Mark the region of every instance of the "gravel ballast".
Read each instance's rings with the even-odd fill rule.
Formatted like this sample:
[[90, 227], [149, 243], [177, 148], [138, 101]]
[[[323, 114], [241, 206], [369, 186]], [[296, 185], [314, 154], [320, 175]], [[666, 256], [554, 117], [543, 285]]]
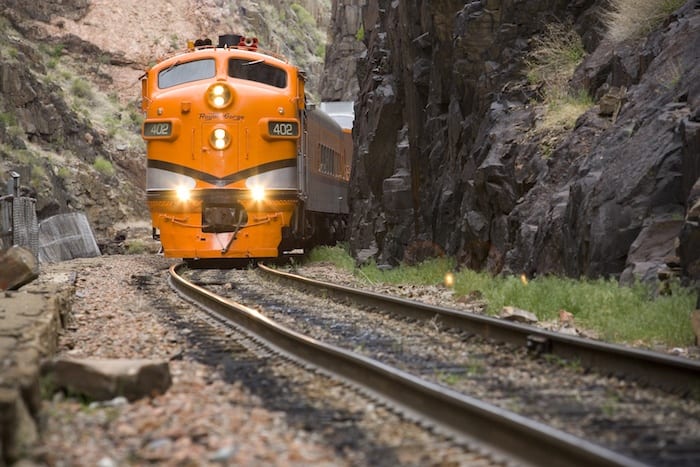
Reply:
[[471, 453], [424, 428], [402, 418], [390, 410], [342, 384], [273, 355], [233, 329], [221, 329], [173, 293], [166, 283], [167, 268], [176, 262], [156, 255], [118, 255], [64, 262], [59, 266], [77, 271], [76, 289], [72, 307], [72, 320], [59, 338], [58, 357], [124, 359], [157, 359], [168, 361], [173, 382], [167, 393], [130, 402], [122, 398], [95, 403], [74, 394], [46, 391], [41, 413], [41, 441], [31, 456], [38, 465], [62, 466], [87, 465], [104, 467], [122, 465], [456, 465], [494, 465], [499, 463], [479, 453]]

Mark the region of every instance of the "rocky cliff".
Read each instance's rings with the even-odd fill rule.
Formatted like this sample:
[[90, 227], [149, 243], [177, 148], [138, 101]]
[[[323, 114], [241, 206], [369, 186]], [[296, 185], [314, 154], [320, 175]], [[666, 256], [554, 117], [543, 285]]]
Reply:
[[364, 29], [362, 19], [362, 8], [367, 2], [363, 0], [333, 0], [331, 7], [331, 19], [328, 34], [330, 40], [326, 52], [323, 73], [320, 84], [321, 101], [355, 101], [359, 93], [359, 86], [357, 78], [357, 61], [365, 54], [364, 35]]
[[[457, 257], [460, 265], [489, 271], [598, 277], [653, 278], [669, 268], [700, 279], [698, 231], [700, 181], [700, 92], [700, 10], [695, 0], [689, 1], [645, 37], [617, 43], [603, 38], [600, 17], [608, 1], [507, 0], [404, 2], [382, 0], [364, 5], [362, 25], [367, 52], [358, 65], [359, 90], [354, 133], [356, 156], [352, 179], [352, 235], [349, 242], [355, 255], [362, 259], [373, 255], [380, 264], [419, 259], [427, 255], [446, 254]], [[539, 131], [545, 110], [539, 91], [525, 76], [527, 58], [536, 40], [551, 23], [568, 24], [580, 35], [588, 55], [570, 79], [571, 92], [587, 91], [595, 103], [554, 140]]]
[[81, 211], [86, 213], [98, 237], [109, 239], [127, 224], [146, 224], [144, 146], [140, 136], [140, 77], [148, 66], [163, 56], [185, 48], [186, 40], [232, 32], [256, 35], [264, 48], [286, 55], [305, 70], [309, 78], [308, 91], [315, 100], [323, 63], [326, 32], [330, 18], [330, 0], [306, 0], [298, 2], [275, 0], [269, 2], [209, 0], [155, 0], [146, 4], [137, 0], [66, 0], [33, 4], [17, 0], [4, 0], [0, 5], [0, 185], [4, 185], [10, 170], [20, 173], [23, 191], [36, 198], [40, 221], [56, 213]]

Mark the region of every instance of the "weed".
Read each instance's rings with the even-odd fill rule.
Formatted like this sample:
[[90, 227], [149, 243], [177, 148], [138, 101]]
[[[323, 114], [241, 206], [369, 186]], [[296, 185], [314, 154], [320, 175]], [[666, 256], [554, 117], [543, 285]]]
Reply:
[[314, 18], [308, 10], [307, 10], [301, 5], [297, 3], [292, 3], [291, 8], [296, 15], [303, 30], [312, 29], [316, 29], [316, 22]]
[[94, 98], [94, 94], [90, 84], [86, 81], [80, 78], [75, 78], [72, 83], [71, 88], [71, 92], [75, 97], [85, 99], [91, 102]]
[[51, 48], [47, 51], [48, 55], [49, 55], [54, 58], [59, 58], [63, 55], [64, 45], [62, 44], [58, 44]]
[[365, 31], [364, 26], [362, 23], [356, 33], [355, 38], [360, 42], [362, 42], [364, 40], [365, 36]]
[[4, 124], [6, 126], [14, 126], [16, 123], [16, 119], [14, 115], [14, 114], [7, 112], [0, 112], [0, 123]]
[[453, 386], [457, 384], [462, 379], [461, 375], [457, 373], [451, 372], [437, 371], [436, 378], [442, 383], [448, 386]]
[[93, 165], [94, 168], [100, 173], [104, 175], [110, 176], [114, 174], [114, 167], [110, 161], [101, 156], [97, 156]]
[[126, 249], [126, 253], [132, 255], [141, 254], [147, 252], [147, 247], [142, 241], [138, 240], [134, 240], [127, 245]]
[[319, 43], [315, 51], [315, 55], [320, 58], [324, 58], [325, 56], [326, 51], [326, 47], [325, 43]]
[[611, 419], [615, 415], [620, 399], [618, 395], [612, 392], [608, 392], [606, 398], [601, 407], [603, 414]]
[[580, 116], [593, 105], [593, 100], [586, 92], [582, 91], [575, 95], [563, 94], [559, 96], [552, 96], [548, 101], [548, 109], [542, 122], [542, 129], [562, 129], [569, 130], [573, 128], [577, 119]]
[[528, 69], [527, 73], [529, 81], [533, 83], [545, 83], [545, 94], [557, 96], [566, 93], [567, 84], [576, 67], [580, 64], [586, 54], [580, 37], [570, 24], [551, 23], [547, 25], [543, 34], [532, 41], [534, 45], [526, 61]]
[[585, 57], [585, 50], [581, 39], [570, 24], [551, 23], [547, 26], [543, 34], [533, 40], [533, 47], [526, 60], [528, 80], [532, 83], [541, 85], [541, 92], [546, 108], [543, 120], [536, 130], [537, 135], [541, 135], [546, 132], [551, 134], [548, 142], [543, 145], [544, 158], [548, 157], [552, 153], [559, 136], [573, 128], [577, 119], [581, 115], [593, 105], [592, 99], [583, 91], [571, 95], [569, 88], [569, 81], [575, 70]]
[[57, 171], [56, 175], [60, 178], [66, 180], [64, 179], [68, 179], [71, 175], [71, 171], [68, 167], [64, 166], [60, 166]]
[[603, 16], [603, 22], [607, 31], [606, 36], [612, 41], [617, 43], [630, 39], [639, 39], [656, 28], [672, 13], [685, 3], [685, 0], [611, 0], [609, 9]]
[[473, 376], [484, 374], [486, 370], [482, 363], [478, 362], [470, 362], [466, 369], [468, 375]]

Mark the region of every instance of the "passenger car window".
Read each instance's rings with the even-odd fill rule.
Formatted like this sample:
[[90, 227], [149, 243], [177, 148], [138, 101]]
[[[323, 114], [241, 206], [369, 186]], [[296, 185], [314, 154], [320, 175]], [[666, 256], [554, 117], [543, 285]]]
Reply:
[[215, 76], [216, 72], [214, 59], [203, 59], [189, 62], [177, 63], [159, 72], [158, 77], [158, 88], [163, 89], [175, 86], [184, 83], [211, 78]]
[[285, 70], [267, 64], [262, 61], [254, 61], [238, 59], [229, 59], [228, 73], [230, 77], [254, 81], [284, 89], [287, 85], [287, 74]]

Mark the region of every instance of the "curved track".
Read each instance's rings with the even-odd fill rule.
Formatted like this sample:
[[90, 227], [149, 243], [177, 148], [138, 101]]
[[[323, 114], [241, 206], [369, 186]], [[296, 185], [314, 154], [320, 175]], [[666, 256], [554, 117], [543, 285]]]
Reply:
[[491, 452], [499, 454], [518, 463], [541, 465], [641, 465], [636, 461], [571, 435], [419, 378], [361, 355], [324, 343], [284, 327], [250, 308], [221, 297], [186, 280], [179, 273], [181, 265], [170, 268], [170, 284], [183, 296], [233, 322], [264, 341], [274, 350], [333, 374], [358, 386], [379, 399], [387, 402], [403, 413], [450, 435], [469, 446], [484, 447]]

